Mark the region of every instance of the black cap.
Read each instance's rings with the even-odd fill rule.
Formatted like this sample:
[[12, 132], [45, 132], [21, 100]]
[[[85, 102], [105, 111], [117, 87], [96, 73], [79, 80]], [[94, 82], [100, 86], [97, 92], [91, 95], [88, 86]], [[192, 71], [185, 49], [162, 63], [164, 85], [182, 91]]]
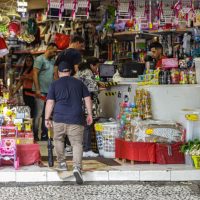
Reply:
[[58, 67], [58, 71], [61, 72], [67, 72], [73, 70], [73, 66], [72, 66], [67, 62], [65, 62], [63, 61], [59, 63]]

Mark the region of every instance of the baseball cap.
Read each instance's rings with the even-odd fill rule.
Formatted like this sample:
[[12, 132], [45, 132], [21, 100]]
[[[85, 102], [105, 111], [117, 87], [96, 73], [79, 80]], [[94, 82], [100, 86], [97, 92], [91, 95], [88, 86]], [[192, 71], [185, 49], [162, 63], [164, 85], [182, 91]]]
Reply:
[[72, 66], [67, 62], [62, 61], [62, 63], [61, 61], [58, 65], [58, 71], [61, 72], [65, 72], [73, 70], [73, 66]]

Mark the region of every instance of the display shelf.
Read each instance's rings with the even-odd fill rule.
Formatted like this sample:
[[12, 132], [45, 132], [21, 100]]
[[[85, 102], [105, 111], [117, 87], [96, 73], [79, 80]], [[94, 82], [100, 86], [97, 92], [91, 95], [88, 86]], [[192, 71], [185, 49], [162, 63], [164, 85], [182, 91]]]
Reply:
[[134, 39], [136, 35], [142, 35], [144, 38], [149, 39], [147, 38], [151, 39], [153, 37], [157, 37], [159, 33], [160, 34], [165, 34], [174, 33], [179, 34], [187, 32], [192, 32], [192, 28], [187, 28], [183, 29], [172, 29], [164, 30], [162, 29], [158, 30], [154, 30], [138, 31], [128, 31], [116, 32], [112, 34], [108, 34], [108, 36], [113, 37], [119, 40], [129, 40]]
[[[17, 50], [19, 51], [14, 51], [13, 54], [30, 54], [34, 55], [41, 54], [45, 53], [45, 50], [38, 51], [28, 50]], [[57, 50], [57, 52], [61, 52], [63, 50]]]
[[15, 54], [34, 54], [32, 55], [37, 54], [41, 54], [45, 52], [45, 50], [39, 51], [23, 50], [20, 50], [12, 52]]
[[107, 36], [113, 37], [119, 40], [124, 40], [124, 41], [128, 40], [132, 40], [138, 35], [142, 35], [144, 39], [145, 38], [148, 39], [152, 39], [152, 38], [157, 36], [157, 34], [147, 32], [141, 31], [124, 31], [120, 32], [116, 32], [112, 34], [111, 34]]
[[179, 34], [187, 32], [192, 32], [192, 28], [185, 28], [183, 29], [168, 29], [166, 30], [162, 29], [156, 30], [152, 30], [148, 31], [148, 33], [161, 34], [176, 33], [181, 33]]
[[162, 88], [160, 87], [167, 88], [186, 88], [184, 87], [191, 88], [198, 87], [199, 89], [200, 85], [200, 84], [163, 84], [159, 85], [139, 85], [139, 87], [147, 87], [145, 88], [155, 87]]

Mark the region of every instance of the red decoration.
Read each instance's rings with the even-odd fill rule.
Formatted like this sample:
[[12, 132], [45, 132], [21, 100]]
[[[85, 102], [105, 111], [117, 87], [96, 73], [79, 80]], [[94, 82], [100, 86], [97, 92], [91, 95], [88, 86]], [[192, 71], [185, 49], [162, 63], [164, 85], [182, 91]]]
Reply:
[[17, 22], [11, 22], [8, 27], [10, 33], [11, 32], [12, 32], [17, 35], [20, 33], [20, 24]]
[[60, 34], [62, 33], [56, 33], [55, 36], [55, 42], [58, 48], [58, 49], [62, 50], [68, 47], [70, 42], [70, 35]]
[[2, 57], [9, 53], [9, 51], [8, 51], [6, 43], [3, 37], [0, 36], [0, 57]]

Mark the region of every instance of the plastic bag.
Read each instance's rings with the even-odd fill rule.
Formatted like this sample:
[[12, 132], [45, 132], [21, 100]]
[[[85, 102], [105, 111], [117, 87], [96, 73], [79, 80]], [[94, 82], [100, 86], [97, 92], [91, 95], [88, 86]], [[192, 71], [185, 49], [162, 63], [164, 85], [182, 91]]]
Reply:
[[55, 36], [55, 44], [57, 45], [58, 49], [62, 50], [68, 47], [70, 42], [70, 35], [66, 35], [61, 33], [56, 33]]

